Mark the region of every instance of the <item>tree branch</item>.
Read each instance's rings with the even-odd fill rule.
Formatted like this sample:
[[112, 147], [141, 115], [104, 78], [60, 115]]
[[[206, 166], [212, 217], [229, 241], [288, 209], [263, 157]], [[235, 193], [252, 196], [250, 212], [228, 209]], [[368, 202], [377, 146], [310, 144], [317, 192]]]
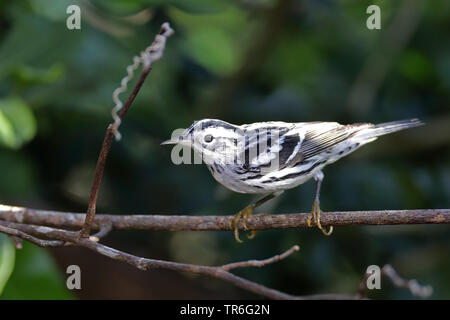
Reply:
[[[295, 246], [281, 255], [261, 261], [253, 260], [218, 266], [205, 266], [173, 262], [139, 257], [111, 248], [87, 238], [80, 238], [77, 232], [69, 231], [47, 227], [23, 224], [4, 221], [0, 221], [0, 232], [19, 237], [30, 241], [40, 246], [63, 246], [66, 242], [70, 244], [87, 248], [112, 259], [128, 263], [142, 270], [157, 269], [167, 269], [176, 271], [187, 272], [206, 275], [224, 280], [242, 288], [272, 299], [302, 299], [264, 286], [237, 276], [229, 272], [231, 269], [243, 267], [261, 266], [280, 261], [298, 250], [298, 246]], [[49, 240], [41, 240], [38, 238], [44, 238]]]
[[0, 221], [0, 232], [8, 235], [12, 237], [23, 239], [30, 241], [30, 242], [42, 247], [54, 247], [63, 246], [64, 242], [59, 240], [53, 241], [51, 241], [39, 239], [17, 229], [8, 227], [9, 224], [3, 225], [2, 225]]
[[[231, 231], [230, 222], [232, 215], [214, 216], [157, 215], [119, 215], [97, 214], [92, 225], [95, 230], [99, 230], [107, 224], [111, 230], [152, 230], [175, 231]], [[372, 211], [322, 212], [321, 221], [322, 226], [381, 225], [417, 224], [450, 224], [450, 209], [418, 209], [416, 210], [390, 210]], [[0, 220], [22, 223], [76, 229], [83, 225], [85, 214], [32, 209], [5, 205], [0, 205]], [[295, 228], [307, 227], [307, 219], [310, 213], [298, 213], [294, 214], [254, 214], [248, 218], [247, 225], [249, 230], [261, 230]], [[243, 230], [242, 224], [238, 229]]]
[[[125, 262], [142, 270], [157, 269], [165, 269], [206, 275], [221, 279], [239, 287], [272, 299], [359, 299], [365, 297], [365, 291], [361, 287], [360, 292], [353, 295], [339, 294], [330, 294], [306, 296], [295, 296], [272, 289], [232, 274], [229, 270], [245, 267], [262, 267], [283, 260], [300, 249], [296, 246], [283, 253], [264, 260], [251, 260], [226, 264], [221, 266], [205, 266], [181, 263], [138, 257], [106, 246], [97, 242], [100, 237], [104, 236], [113, 229], [124, 230], [231, 230], [228, 223], [232, 216], [144, 216], [133, 215], [129, 216], [97, 215], [94, 221], [93, 227], [100, 230], [95, 236], [88, 238], [80, 238], [78, 232], [58, 229], [62, 227], [75, 229], [82, 225], [84, 214], [78, 214], [63, 212], [38, 210], [4, 205], [0, 205], [0, 232], [29, 241], [39, 246], [45, 247], [72, 246], [82, 246], [115, 260]], [[323, 224], [346, 225], [415, 224], [425, 223], [432, 224], [450, 223], [450, 209], [404, 210], [341, 212], [329, 212], [322, 215]], [[282, 215], [266, 215], [262, 214], [251, 216], [247, 224], [252, 229], [257, 230], [302, 227], [306, 227], [306, 221], [308, 213]], [[389, 272], [383, 268], [383, 273], [391, 279], [396, 286], [408, 288], [413, 294], [420, 294], [424, 296], [429, 293], [428, 287], [426, 292], [413, 281], [405, 281], [394, 272]]]

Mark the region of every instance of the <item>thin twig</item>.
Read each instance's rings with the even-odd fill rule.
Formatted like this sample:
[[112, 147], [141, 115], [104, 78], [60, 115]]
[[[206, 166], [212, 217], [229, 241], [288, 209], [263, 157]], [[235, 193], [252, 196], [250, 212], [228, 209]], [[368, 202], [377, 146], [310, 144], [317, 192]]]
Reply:
[[10, 235], [8, 235], [13, 242], [15, 247], [15, 248], [19, 250], [23, 248], [23, 243], [22, 239], [16, 236]]
[[[387, 264], [381, 268], [381, 275], [385, 276], [392, 282], [395, 287], [401, 288], [405, 288], [409, 290], [413, 296], [416, 296], [422, 298], [428, 298], [432, 295], [433, 291], [432, 287], [428, 285], [424, 286], [420, 285], [416, 279], [406, 280], [399, 276], [395, 269], [391, 265]], [[354, 296], [358, 299], [367, 299], [368, 291], [367, 281], [370, 275], [371, 274], [366, 272], [358, 287], [357, 294]]]
[[276, 255], [270, 258], [263, 260], [251, 260], [242, 262], [230, 263], [222, 266], [221, 268], [227, 271], [238, 268], [249, 267], [262, 267], [272, 263], [280, 261], [286, 258], [295, 252], [299, 251], [299, 247], [300, 246], [296, 245], [291, 248], [285, 252], [279, 255]]
[[112, 222], [108, 221], [107, 221], [100, 225], [100, 230], [95, 234], [92, 236], [98, 239], [104, 238], [107, 235], [113, 230], [113, 227]]
[[[112, 141], [114, 136], [120, 138], [118, 131], [118, 127], [132, 104], [142, 86], [152, 67], [152, 63], [160, 58], [165, 47], [165, 39], [173, 34], [173, 31], [168, 23], [164, 23], [161, 27], [160, 33], [156, 37], [154, 42], [141, 54], [141, 58], [135, 58], [133, 64], [127, 68], [127, 76], [121, 80], [121, 86], [114, 91], [113, 97], [116, 104], [113, 110], [114, 123], [110, 124], [107, 129], [106, 133], [98, 159], [90, 194], [88, 207], [84, 223], [79, 235], [82, 237], [89, 237], [91, 227], [96, 211], [96, 204], [100, 185], [107, 157], [110, 150]], [[123, 106], [123, 109], [118, 95], [127, 89], [127, 82], [132, 78], [133, 72], [137, 67], [139, 63], [143, 63], [143, 69], [139, 78], [132, 92]]]
[[381, 273], [390, 279], [394, 286], [401, 288], [405, 288], [410, 291], [412, 295], [422, 298], [428, 298], [432, 295], [433, 291], [432, 287], [428, 285], [424, 286], [420, 285], [417, 280], [413, 279], [409, 280], [406, 280], [399, 276], [395, 270], [391, 265], [387, 264], [381, 269]]
[[19, 230], [2, 225], [0, 225], [0, 232], [5, 234], [23, 239], [27, 240], [41, 247], [56, 247], [63, 246], [65, 242], [57, 240], [55, 241], [51, 241], [39, 239]]
[[369, 275], [370, 274], [366, 272], [363, 277], [358, 286], [358, 288], [356, 296], [360, 299], [366, 299], [368, 293], [367, 282]]

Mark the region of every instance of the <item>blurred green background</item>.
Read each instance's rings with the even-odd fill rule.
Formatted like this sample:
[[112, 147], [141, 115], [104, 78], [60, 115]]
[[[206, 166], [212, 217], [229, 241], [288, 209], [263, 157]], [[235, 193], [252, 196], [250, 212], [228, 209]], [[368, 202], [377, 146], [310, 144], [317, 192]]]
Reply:
[[[172, 165], [169, 148], [158, 145], [175, 129], [188, 127], [195, 119], [217, 118], [238, 124], [272, 120], [291, 121], [382, 122], [417, 117], [427, 122], [427, 126], [384, 137], [326, 169], [321, 198], [322, 210], [358, 210], [450, 208], [450, 1], [366, 1], [184, 0], [122, 0], [78, 1], [26, 0], [0, 2], [0, 204], [76, 212], [85, 212], [94, 168], [113, 105], [111, 95], [134, 57], [152, 41], [162, 22], [169, 21], [177, 33], [169, 39], [163, 59], [156, 64], [121, 127], [122, 141], [113, 144], [101, 188], [97, 212], [116, 214], [228, 214], [236, 212], [256, 198], [234, 193], [217, 184], [203, 165]], [[401, 275], [434, 286], [433, 298], [450, 299], [450, 233], [447, 225], [413, 226], [338, 227], [329, 239], [315, 229], [260, 231], [253, 240], [238, 245], [230, 232], [113, 232], [104, 240], [106, 244], [140, 256], [209, 265], [269, 257], [299, 243], [300, 251], [284, 261], [264, 268], [235, 270], [238, 275], [292, 294], [354, 293], [368, 265], [391, 263]], [[28, 243], [15, 252], [9, 238], [0, 235], [0, 299], [130, 298], [260, 298], [219, 280], [162, 270], [143, 272], [80, 248], [42, 249]], [[262, 207], [260, 212], [275, 213], [307, 212], [311, 209], [315, 183], [308, 182]], [[381, 290], [369, 293], [369, 298], [413, 298], [407, 290], [397, 289], [384, 279]], [[82, 269], [82, 290], [69, 291], [65, 288], [66, 268], [75, 263]], [[73, 3], [81, 6], [81, 30], [66, 29], [66, 7]], [[372, 3], [381, 6], [381, 30], [368, 30], [366, 7]]]

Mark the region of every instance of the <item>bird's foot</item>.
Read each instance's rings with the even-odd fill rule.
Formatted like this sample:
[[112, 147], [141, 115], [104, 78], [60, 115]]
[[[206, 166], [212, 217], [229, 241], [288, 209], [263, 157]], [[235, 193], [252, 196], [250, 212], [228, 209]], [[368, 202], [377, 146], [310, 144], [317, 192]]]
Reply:
[[324, 235], [329, 236], [332, 234], [333, 230], [333, 226], [330, 226], [329, 230], [327, 232], [322, 226], [320, 220], [321, 211], [319, 201], [315, 200], [312, 207], [311, 216], [308, 218], [307, 223], [308, 227], [311, 227], [313, 224], [319, 228]]
[[[235, 238], [237, 242], [241, 243], [243, 242], [239, 237], [239, 232], [238, 227], [240, 222], [242, 221], [242, 225], [244, 230], [248, 231], [247, 222], [247, 218], [251, 215], [253, 214], [254, 205], [252, 204], [246, 207], [233, 216], [230, 222], [230, 227], [235, 230], [234, 231]], [[251, 231], [251, 232], [248, 236], [247, 234], [248, 239], [253, 239], [255, 235], [256, 231]]]

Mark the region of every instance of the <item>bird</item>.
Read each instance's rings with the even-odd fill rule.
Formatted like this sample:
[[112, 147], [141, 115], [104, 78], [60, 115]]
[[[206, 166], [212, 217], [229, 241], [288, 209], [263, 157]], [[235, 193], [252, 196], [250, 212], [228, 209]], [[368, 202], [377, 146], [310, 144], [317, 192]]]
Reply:
[[[324, 234], [328, 236], [333, 232], [333, 225], [327, 230], [321, 226], [320, 191], [324, 177], [323, 168], [360, 148], [361, 146], [374, 141], [380, 136], [425, 124], [418, 119], [408, 119], [377, 124], [367, 123], [359, 123], [344, 125], [334, 122], [324, 122], [320, 121], [291, 123], [279, 121], [258, 122], [249, 124], [236, 125], [217, 119], [202, 119], [195, 122], [181, 133], [161, 143], [162, 145], [175, 144], [192, 149], [199, 154], [215, 180], [227, 188], [235, 192], [249, 194], [261, 194], [262, 198], [239, 211], [230, 221], [230, 226], [234, 231], [236, 241], [241, 242], [238, 229], [239, 223], [247, 231], [247, 218], [253, 213], [254, 209], [267, 201], [280, 195], [286, 190], [294, 188], [313, 178], [317, 184], [311, 213], [306, 223], [310, 227], [314, 225]], [[256, 231], [251, 231], [247, 238], [253, 238]]]

